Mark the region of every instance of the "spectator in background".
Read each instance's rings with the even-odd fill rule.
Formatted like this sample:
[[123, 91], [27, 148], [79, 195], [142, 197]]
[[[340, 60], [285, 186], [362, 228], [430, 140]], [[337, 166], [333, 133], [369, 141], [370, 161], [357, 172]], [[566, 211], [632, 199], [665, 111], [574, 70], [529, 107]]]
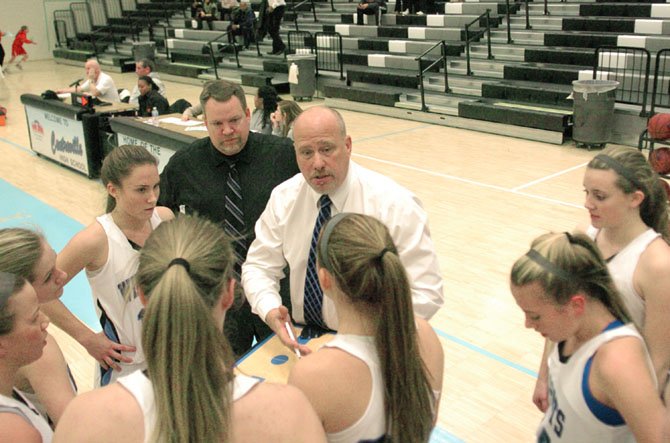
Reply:
[[159, 115], [163, 115], [169, 113], [169, 103], [159, 92], [159, 88], [150, 76], [139, 76], [137, 86], [140, 92], [138, 103], [139, 107], [138, 112], [138, 116], [144, 117], [151, 116], [152, 110], [155, 107], [158, 111]]
[[381, 8], [385, 8], [385, 4], [383, 0], [361, 0], [357, 6], [357, 25], [363, 25], [363, 15], [369, 15], [376, 16]]
[[[165, 85], [160, 79], [158, 74], [155, 70], [155, 65], [153, 61], [146, 58], [138, 60], [135, 64], [135, 71], [138, 77], [147, 76], [151, 77], [152, 81], [158, 88], [158, 93], [163, 97], [167, 98]], [[129, 103], [138, 105], [139, 101], [140, 92], [137, 84], [136, 84], [130, 96]]]
[[216, 4], [211, 0], [205, 0], [200, 9], [198, 10], [196, 19], [200, 22], [206, 21], [208, 26], [210, 30], [213, 30], [213, 22], [217, 16], [217, 8]]
[[237, 0], [222, 0], [220, 3], [220, 18], [222, 21], [228, 19], [232, 20], [234, 11], [238, 6]]
[[23, 46], [25, 44], [35, 44], [37, 43], [27, 38], [28, 28], [26, 25], [23, 25], [17, 33], [15, 37], [14, 41], [12, 45], [12, 56], [9, 62], [7, 67], [13, 63], [17, 57], [21, 56], [21, 60], [17, 62], [16, 67], [23, 70], [21, 63], [28, 61], [28, 55]]
[[241, 0], [239, 7], [232, 12], [231, 18], [232, 22], [228, 27], [228, 31], [230, 31], [229, 38], [229, 43], [234, 43], [235, 37], [239, 35], [243, 36], [244, 42], [244, 48], [248, 49], [253, 39], [253, 26], [254, 28], [255, 15], [249, 4], [249, 0]]
[[279, 31], [284, 13], [286, 4], [285, 0], [268, 0], [267, 15], [268, 13], [268, 32], [272, 39], [272, 51], [267, 53], [271, 55], [278, 55], [283, 53], [285, 49], [285, 45], [279, 33]]
[[251, 116], [250, 130], [252, 131], [270, 135], [272, 132], [272, 125], [271, 116], [277, 109], [278, 96], [274, 87], [270, 86], [263, 86], [258, 89], [257, 94], [254, 99], [255, 108]]
[[278, 103], [277, 110], [270, 116], [273, 124], [273, 135], [282, 137], [286, 137], [293, 140], [293, 122], [303, 111], [295, 101], [287, 100], [283, 100]]
[[202, 2], [197, 0], [192, 2], [191, 7], [191, 18], [192, 18], [196, 19], [198, 14], [201, 9], [202, 11]]

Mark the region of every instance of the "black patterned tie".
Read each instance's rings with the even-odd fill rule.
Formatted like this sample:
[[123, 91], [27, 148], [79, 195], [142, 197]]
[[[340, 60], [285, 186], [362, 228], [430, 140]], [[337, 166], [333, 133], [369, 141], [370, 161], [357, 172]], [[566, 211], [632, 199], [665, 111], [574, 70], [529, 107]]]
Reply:
[[306, 324], [311, 324], [326, 328], [323, 318], [322, 311], [323, 294], [318, 279], [316, 264], [316, 248], [319, 234], [324, 223], [330, 218], [331, 210], [331, 201], [328, 195], [323, 194], [319, 200], [319, 205], [320, 209], [316, 221], [313, 232], [308, 259], [305, 282], [304, 301], [304, 319]]
[[242, 197], [238, 171], [234, 162], [230, 162], [228, 175], [226, 183], [225, 202], [224, 229], [226, 233], [232, 237], [234, 244], [234, 250], [236, 258], [236, 264], [234, 270], [235, 276], [239, 282], [240, 276], [241, 265], [245, 259], [247, 251], [246, 241], [244, 237], [245, 229], [244, 215], [242, 209]]

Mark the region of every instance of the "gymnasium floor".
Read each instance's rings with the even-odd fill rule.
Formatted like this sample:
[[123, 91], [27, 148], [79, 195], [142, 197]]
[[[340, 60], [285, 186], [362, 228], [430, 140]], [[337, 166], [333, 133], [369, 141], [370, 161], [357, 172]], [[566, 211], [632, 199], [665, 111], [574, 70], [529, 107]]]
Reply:
[[[576, 148], [571, 144], [558, 146], [342, 110], [353, 144], [353, 161], [391, 177], [417, 194], [429, 214], [432, 236], [435, 241], [445, 285], [445, 305], [430, 322], [441, 339], [445, 353], [445, 376], [438, 425], [431, 441], [502, 442], [534, 441], [534, 431], [542, 416], [530, 401], [542, 348], [541, 336], [524, 328], [523, 314], [516, 306], [508, 288], [508, 272], [515, 259], [526, 251], [532, 238], [544, 232], [570, 230], [585, 219], [581, 182], [585, 165], [595, 153]], [[0, 227], [19, 225], [39, 226], [58, 252], [72, 235], [104, 211], [104, 193], [101, 184], [32, 154], [20, 94], [60, 88], [83, 76], [83, 67], [59, 65], [51, 61], [28, 62], [22, 72], [15, 69], [0, 82], [0, 104], [8, 109], [7, 125], [0, 128]], [[93, 361], [80, 346], [52, 325], [49, 330], [57, 337], [83, 391], [92, 388]], [[66, 287], [66, 302], [94, 328], [90, 292], [81, 275], [77, 284]], [[182, 97], [196, 103], [201, 87], [165, 81], [170, 102]], [[111, 74], [117, 86], [131, 89], [136, 79], [135, 73]]]

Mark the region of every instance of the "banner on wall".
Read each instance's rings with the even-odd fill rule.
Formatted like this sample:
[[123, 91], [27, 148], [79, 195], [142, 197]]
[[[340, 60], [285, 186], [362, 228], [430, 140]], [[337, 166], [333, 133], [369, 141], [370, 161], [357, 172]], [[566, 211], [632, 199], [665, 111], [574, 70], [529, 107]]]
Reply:
[[162, 173], [163, 169], [168, 162], [170, 158], [175, 152], [175, 151], [136, 138], [122, 133], [117, 133], [117, 137], [118, 145], [135, 145], [144, 147], [158, 159], [158, 167], [159, 173]]
[[89, 175], [88, 161], [82, 122], [38, 108], [27, 106], [25, 107], [30, 137], [32, 150], [41, 155], [52, 159], [62, 164], [85, 174]]

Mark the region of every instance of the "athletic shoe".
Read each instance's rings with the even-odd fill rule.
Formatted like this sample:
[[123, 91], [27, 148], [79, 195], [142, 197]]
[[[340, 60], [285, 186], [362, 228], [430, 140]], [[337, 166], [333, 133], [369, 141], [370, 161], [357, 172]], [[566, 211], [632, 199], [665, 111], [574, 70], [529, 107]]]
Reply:
[[424, 12], [420, 11], [419, 10], [416, 14], [416, 15], [421, 16], [425, 15], [424, 14]]
[[403, 14], [401, 15], [405, 16], [409, 15], [409, 9], [407, 9], [401, 13]]

